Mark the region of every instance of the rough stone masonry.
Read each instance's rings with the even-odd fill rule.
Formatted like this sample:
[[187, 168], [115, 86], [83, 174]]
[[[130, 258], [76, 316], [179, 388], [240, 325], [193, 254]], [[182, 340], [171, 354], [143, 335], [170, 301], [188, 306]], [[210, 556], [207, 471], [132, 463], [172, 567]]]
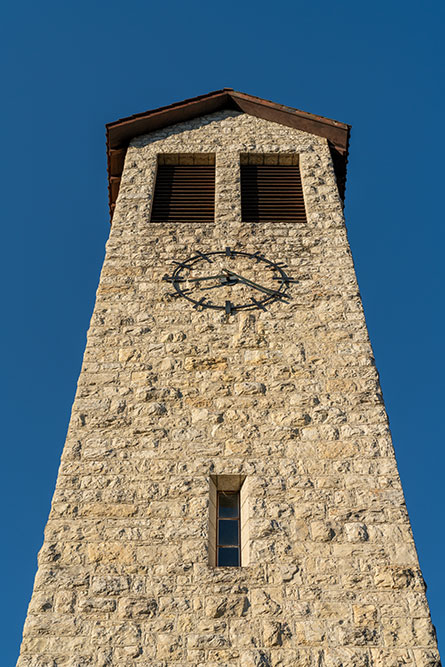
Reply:
[[[387, 420], [357, 284], [327, 140], [233, 110], [212, 114], [134, 139], [128, 151], [69, 428], [26, 623], [19, 667], [149, 666], [336, 667], [431, 667], [441, 665], [396, 464]], [[183, 299], [170, 298], [171, 287], [161, 280], [175, 258], [187, 258], [194, 249], [211, 252], [229, 246], [282, 260], [299, 283], [291, 286], [292, 301], [274, 304], [267, 310], [228, 315], [211, 310], [196, 311]], [[308, 224], [240, 223], [240, 153], [299, 154]], [[149, 221], [158, 154], [211, 153], [216, 155], [216, 212], [213, 224], [154, 224]], [[222, 474], [246, 475], [248, 486], [249, 565], [237, 568], [215, 568], [208, 565], [209, 478]]]

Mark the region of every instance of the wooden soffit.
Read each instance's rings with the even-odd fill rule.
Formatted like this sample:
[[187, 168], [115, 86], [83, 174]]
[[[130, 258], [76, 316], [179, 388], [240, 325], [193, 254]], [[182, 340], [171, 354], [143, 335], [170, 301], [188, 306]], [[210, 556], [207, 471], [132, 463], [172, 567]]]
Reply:
[[348, 124], [312, 114], [227, 88], [118, 120], [106, 125], [109, 190], [110, 213], [112, 217], [117, 197], [127, 148], [133, 138], [153, 132], [171, 125], [223, 110], [234, 110], [326, 138], [329, 144], [340, 194], [344, 200], [350, 128]]

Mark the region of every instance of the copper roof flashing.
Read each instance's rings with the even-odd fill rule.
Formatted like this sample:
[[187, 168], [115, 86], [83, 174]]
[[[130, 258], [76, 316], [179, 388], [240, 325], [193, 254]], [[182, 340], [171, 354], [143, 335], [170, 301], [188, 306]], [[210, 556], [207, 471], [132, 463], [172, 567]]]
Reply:
[[236, 91], [230, 88], [224, 89], [189, 99], [112, 122], [106, 125], [110, 213], [112, 217], [118, 193], [124, 162], [126, 150], [131, 140], [137, 136], [147, 134], [168, 126], [222, 110], [235, 110], [326, 138], [330, 147], [340, 195], [344, 199], [350, 130], [350, 125], [309, 113]]

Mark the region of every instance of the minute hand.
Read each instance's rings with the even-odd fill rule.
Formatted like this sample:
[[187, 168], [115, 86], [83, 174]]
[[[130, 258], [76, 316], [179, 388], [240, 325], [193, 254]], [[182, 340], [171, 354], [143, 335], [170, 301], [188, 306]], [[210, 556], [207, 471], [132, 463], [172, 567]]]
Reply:
[[272, 296], [276, 296], [280, 298], [290, 298], [279, 291], [273, 290], [258, 284], [242, 276], [237, 274], [230, 270], [226, 269], [225, 268], [224, 273], [234, 277], [248, 285], [264, 293]]

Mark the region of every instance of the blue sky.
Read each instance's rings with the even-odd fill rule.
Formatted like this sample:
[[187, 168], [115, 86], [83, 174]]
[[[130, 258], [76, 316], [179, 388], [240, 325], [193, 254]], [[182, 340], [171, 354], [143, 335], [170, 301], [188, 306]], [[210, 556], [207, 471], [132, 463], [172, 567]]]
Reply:
[[444, 277], [443, 152], [444, 56], [442, 48], [445, 8], [442, 2], [290, 2], [202, 2], [96, 1], [59, 2], [25, 0], [4, 6], [0, 42], [2, 73], [2, 237], [2, 354], [3, 470], [1, 490], [4, 519], [3, 544], [0, 555], [3, 576], [1, 616], [3, 665], [15, 665], [25, 616], [67, 426], [108, 231], [104, 123], [225, 86], [353, 124], [346, 201], [347, 226], [371, 338], [381, 379], [402, 481], [439, 641], [445, 642], [443, 488], [445, 454], [443, 428], [444, 326], [443, 301]]

